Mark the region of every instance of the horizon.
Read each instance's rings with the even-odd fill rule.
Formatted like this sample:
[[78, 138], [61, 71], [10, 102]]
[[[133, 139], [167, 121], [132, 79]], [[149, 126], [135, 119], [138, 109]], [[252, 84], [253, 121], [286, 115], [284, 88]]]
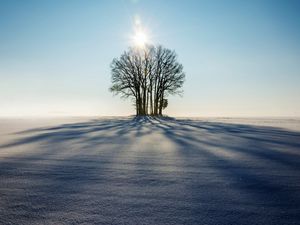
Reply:
[[[300, 63], [300, 18], [298, 14], [300, 7], [300, 1], [250, 1], [246, 2], [234, 1], [148, 1], [144, 0], [96, 1], [46, 1], [42, 2], [31, 0], [29, 1], [0, 1], [0, 108], [0, 118], [15, 117], [93, 117], [130, 116], [134, 114], [134, 108], [129, 100], [123, 100], [109, 92], [111, 81], [110, 65], [113, 59], [118, 57], [133, 44], [132, 39], [142, 45], [146, 42], [156, 45], [161, 44], [167, 48], [175, 50], [186, 74], [186, 80], [183, 86], [183, 97], [175, 96], [168, 97], [169, 105], [164, 113], [170, 117], [219, 118], [300, 118]], [[142, 27], [145, 32], [133, 37], [137, 25]]]

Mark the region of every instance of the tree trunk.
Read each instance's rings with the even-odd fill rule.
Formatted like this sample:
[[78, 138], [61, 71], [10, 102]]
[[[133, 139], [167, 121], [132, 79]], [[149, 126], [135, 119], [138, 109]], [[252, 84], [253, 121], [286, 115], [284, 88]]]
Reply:
[[150, 114], [153, 115], [153, 98], [152, 91], [152, 87], [151, 85], [150, 92]]
[[146, 106], [146, 115], [150, 114], [149, 113], [148, 104], [149, 106], [149, 92], [147, 89], [147, 93]]
[[163, 91], [160, 97], [159, 111], [159, 115], [162, 115], [163, 101], [164, 95]]
[[139, 108], [138, 97], [136, 97], [136, 104], [135, 102], [136, 108], [136, 115], [139, 115]]
[[142, 102], [141, 98], [140, 89], [138, 93], [139, 98], [138, 103], [139, 107], [138, 105], [139, 111], [138, 115], [142, 115], [142, 110], [143, 112], [142, 106]]

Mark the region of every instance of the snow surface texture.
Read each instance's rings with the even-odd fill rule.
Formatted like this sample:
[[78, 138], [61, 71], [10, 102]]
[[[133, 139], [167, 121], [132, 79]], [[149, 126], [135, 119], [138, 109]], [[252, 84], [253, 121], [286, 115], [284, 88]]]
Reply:
[[[66, 123], [51, 121], [0, 120], [0, 224], [131, 224], [144, 225], [176, 224], [219, 225], [247, 224], [251, 225], [260, 224], [269, 225], [300, 224], [300, 132], [269, 126], [263, 126], [235, 123], [231, 120], [214, 121], [185, 119], [130, 118], [117, 118], [90, 119], [85, 122], [75, 121]], [[291, 123], [299, 123], [299, 119]]]

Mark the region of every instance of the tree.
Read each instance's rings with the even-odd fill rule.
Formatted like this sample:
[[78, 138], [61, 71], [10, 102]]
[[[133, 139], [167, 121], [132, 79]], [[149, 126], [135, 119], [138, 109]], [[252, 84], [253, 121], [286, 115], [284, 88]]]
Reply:
[[168, 102], [166, 98], [168, 95], [181, 94], [185, 76], [182, 65], [177, 62], [177, 57], [176, 53], [159, 45], [159, 46], [148, 45], [143, 48], [131, 48], [127, 51], [126, 51], [118, 58], [113, 59], [111, 66], [111, 75], [112, 85], [109, 90], [116, 94], [117, 94], [124, 98], [129, 98], [133, 100], [136, 110], [136, 115], [162, 115], [162, 110], [168, 106]]

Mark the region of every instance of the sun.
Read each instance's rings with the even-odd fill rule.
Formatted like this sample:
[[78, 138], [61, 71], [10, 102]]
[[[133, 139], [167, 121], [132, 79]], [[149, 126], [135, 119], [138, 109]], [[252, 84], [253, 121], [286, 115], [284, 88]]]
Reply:
[[139, 16], [137, 14], [134, 18], [133, 25], [133, 29], [131, 35], [129, 36], [131, 44], [135, 47], [143, 49], [144, 48], [148, 45], [152, 43], [152, 33], [147, 29], [148, 27], [143, 24]]
[[139, 31], [136, 31], [133, 37], [133, 42], [136, 46], [140, 47], [144, 47], [147, 42], [148, 42], [148, 38], [147, 34], [143, 31], [141, 30], [137, 30]]

